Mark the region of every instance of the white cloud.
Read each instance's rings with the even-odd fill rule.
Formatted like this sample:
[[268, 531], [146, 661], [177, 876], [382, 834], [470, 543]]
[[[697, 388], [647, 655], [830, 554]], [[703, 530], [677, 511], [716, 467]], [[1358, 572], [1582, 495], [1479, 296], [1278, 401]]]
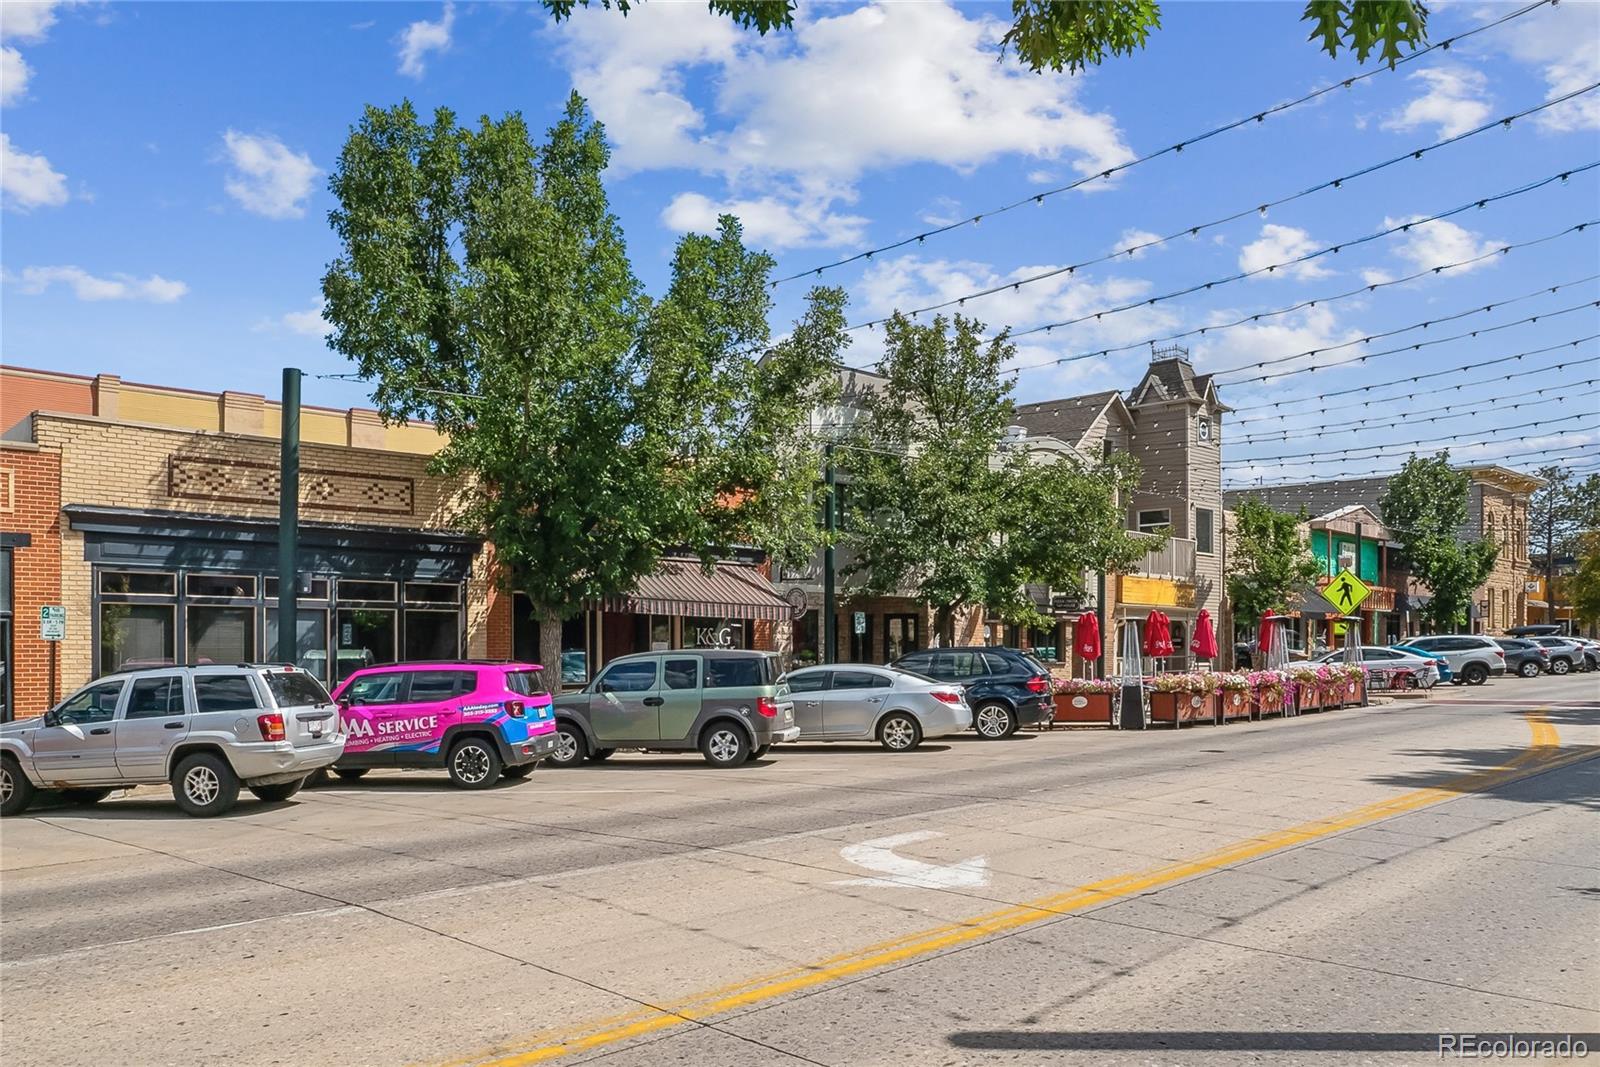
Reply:
[[281, 319], [283, 326], [292, 332], [303, 336], [324, 337], [332, 327], [324, 317], [325, 303], [319, 298], [309, 307], [303, 310], [284, 314]]
[[1408, 81], [1422, 84], [1427, 89], [1424, 94], [1410, 101], [1405, 107], [1385, 118], [1382, 124], [1384, 129], [1400, 131], [1414, 130], [1426, 125], [1436, 126], [1439, 138], [1452, 137], [1482, 125], [1490, 116], [1491, 107], [1487, 91], [1487, 79], [1483, 73], [1463, 66], [1449, 65], [1420, 70], [1408, 75]]
[[58, 283], [70, 287], [77, 299], [85, 301], [130, 300], [157, 303], [175, 302], [189, 291], [187, 284], [154, 275], [142, 279], [126, 274], [114, 274], [109, 277], [97, 277], [76, 266], [25, 267], [18, 279], [23, 292], [36, 295]]
[[440, 21], [419, 20], [411, 23], [401, 35], [399, 55], [399, 72], [419, 80], [425, 73], [425, 59], [430, 52], [447, 50], [450, 46], [454, 17], [454, 3], [446, 1]]
[[[1128, 252], [1136, 246], [1148, 244], [1160, 240], [1161, 235], [1145, 230], [1130, 228], [1123, 231], [1115, 246], [1115, 252], [1120, 253], [1129, 252], [1126, 258], [1133, 259], [1142, 259], [1151, 249], [1141, 248]], [[1165, 246], [1157, 245], [1154, 250], [1159, 250]]]
[[229, 128], [224, 134], [224, 143], [233, 169], [224, 181], [225, 191], [247, 210], [273, 219], [300, 218], [305, 214], [305, 200], [310, 196], [314, 180], [320, 172], [306, 154], [294, 152], [275, 137], [268, 135], [247, 135]]
[[961, 203], [950, 196], [938, 196], [918, 216], [921, 221], [928, 225], [937, 227], [952, 225], [966, 217], [961, 211]]
[[860, 242], [867, 220], [860, 216], [834, 213], [828, 209], [829, 198], [798, 195], [788, 200], [774, 196], [716, 201], [700, 193], [681, 193], [673, 199], [661, 213], [661, 221], [672, 230], [714, 233], [719, 215], [730, 214], [738, 217], [743, 225], [745, 239], [752, 244], [776, 249], [815, 246], [834, 246]]
[[[1572, 2], [1544, 8], [1497, 31], [1495, 36], [1505, 41], [1508, 51], [1514, 58], [1539, 70], [1547, 85], [1547, 99], [1563, 95], [1600, 80], [1600, 4]], [[1600, 129], [1600, 97], [1591, 93], [1541, 113], [1534, 118], [1541, 128], [1556, 133]]]
[[1287, 261], [1307, 254], [1321, 247], [1306, 230], [1298, 228], [1269, 223], [1263, 225], [1260, 238], [1243, 246], [1238, 259], [1239, 268], [1243, 271], [1256, 271], [1275, 266], [1279, 268], [1256, 277], [1292, 277], [1306, 279], [1326, 276], [1331, 273], [1316, 260], [1284, 266]]
[[[1448, 220], [1435, 220], [1414, 225], [1399, 235], [1400, 244], [1394, 249], [1394, 254], [1411, 265], [1414, 271], [1426, 270], [1443, 264], [1460, 262], [1486, 254], [1504, 245], [1505, 241], [1483, 238], [1478, 234]], [[1470, 266], [1457, 268], [1449, 273], [1456, 275], [1492, 265], [1497, 259], [1490, 257]], [[1403, 225], [1423, 216], [1411, 216], [1407, 218], [1384, 218], [1384, 229]]]
[[5, 206], [17, 210], [27, 211], [39, 206], [61, 206], [69, 199], [65, 176], [52, 168], [46, 157], [23, 152], [13, 147], [7, 134], [0, 132], [0, 196], [3, 196]]
[[17, 102], [25, 95], [31, 70], [17, 49], [8, 46], [0, 47], [0, 105], [8, 105]]
[[37, 43], [43, 40], [56, 19], [57, 0], [8, 0], [0, 5], [0, 39], [13, 40], [29, 43]]
[[1394, 280], [1395, 276], [1391, 273], [1381, 269], [1369, 268], [1361, 271], [1360, 276], [1364, 284], [1371, 285], [1383, 284]]
[[[849, 11], [801, 8], [794, 32], [769, 40], [753, 36], [694, 5], [638, 4], [624, 21], [605, 11], [579, 9], [562, 31], [561, 54], [615, 146], [614, 163], [623, 172], [679, 167], [722, 178], [734, 198], [749, 198], [776, 180], [834, 192], [848, 200], [852, 183], [870, 169], [929, 162], [963, 171], [1009, 155], [1062, 164], [1089, 175], [1133, 157], [1111, 116], [1078, 106], [1079, 79], [1039, 78], [1014, 65], [996, 62], [996, 47], [1006, 24], [984, 12], [970, 18], [947, 4], [872, 4]], [[689, 98], [689, 78], [712, 89], [704, 110]]]
[[[1335, 311], [1324, 304], [1243, 326], [1191, 339], [1191, 353], [1197, 367], [1207, 371], [1249, 367], [1253, 364], [1296, 356], [1316, 349], [1320, 355], [1294, 359], [1255, 371], [1240, 370], [1240, 377], [1298, 369], [1318, 362], [1335, 361], [1357, 352], [1354, 348], [1327, 353], [1331, 347], [1363, 337], [1362, 331], [1341, 325]], [[1253, 399], [1283, 388], [1277, 380], [1233, 386], [1228, 403], [1246, 407]], [[1213, 312], [1202, 325], [1235, 322], [1248, 312], [1230, 309]], [[1256, 433], [1293, 429], [1293, 413], [1285, 415], [1282, 423], [1253, 427]], [[1312, 422], [1321, 421], [1324, 413], [1314, 410]], [[1220, 389], [1230, 389], [1225, 379], [1217, 384]]]

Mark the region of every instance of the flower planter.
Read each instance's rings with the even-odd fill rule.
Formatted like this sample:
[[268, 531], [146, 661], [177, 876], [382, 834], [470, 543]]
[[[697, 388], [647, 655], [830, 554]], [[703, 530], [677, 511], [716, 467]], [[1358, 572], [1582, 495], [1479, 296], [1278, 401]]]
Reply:
[[1297, 687], [1295, 707], [1301, 712], [1322, 710], [1322, 694], [1315, 686], [1302, 684]]
[[1359, 706], [1365, 702], [1365, 685], [1363, 680], [1345, 680], [1341, 695], [1341, 702], [1343, 706]]
[[1258, 718], [1263, 718], [1269, 715], [1281, 715], [1285, 713], [1288, 699], [1285, 692], [1274, 692], [1258, 691], [1253, 695]]
[[1112, 713], [1112, 698], [1110, 693], [1057, 693], [1054, 697], [1054, 711], [1052, 721], [1056, 723], [1110, 725]]
[[1223, 721], [1252, 718], [1257, 709], [1256, 695], [1248, 690], [1223, 690], [1217, 695], [1220, 701], [1221, 717]]
[[1156, 692], [1149, 693], [1152, 721], [1169, 722], [1176, 726], [1203, 719], [1214, 719], [1214, 706], [1211, 694], [1187, 692]]

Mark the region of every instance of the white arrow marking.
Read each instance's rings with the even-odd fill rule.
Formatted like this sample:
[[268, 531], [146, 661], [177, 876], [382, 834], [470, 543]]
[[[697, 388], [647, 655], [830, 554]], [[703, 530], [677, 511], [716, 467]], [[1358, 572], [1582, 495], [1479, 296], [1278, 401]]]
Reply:
[[886, 877], [839, 880], [831, 884], [906, 887], [924, 889], [974, 888], [988, 885], [990, 877], [985, 856], [972, 857], [950, 866], [940, 866], [919, 860], [901, 856], [892, 851], [895, 847], [943, 836], [939, 831], [923, 830], [885, 837], [841, 848], [841, 856], [848, 861], [866, 869], [879, 872]]

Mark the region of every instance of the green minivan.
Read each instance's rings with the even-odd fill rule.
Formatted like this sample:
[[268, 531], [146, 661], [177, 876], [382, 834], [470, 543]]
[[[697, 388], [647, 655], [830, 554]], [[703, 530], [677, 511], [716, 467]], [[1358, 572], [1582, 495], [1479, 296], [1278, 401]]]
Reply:
[[796, 740], [801, 735], [777, 655], [743, 650], [674, 650], [627, 655], [612, 661], [583, 690], [557, 697], [554, 702], [557, 726], [556, 746], [547, 761], [555, 767], [572, 767], [588, 760], [603, 761], [619, 749], [663, 751], [698, 751], [715, 767], [735, 767], [766, 754], [773, 743]]

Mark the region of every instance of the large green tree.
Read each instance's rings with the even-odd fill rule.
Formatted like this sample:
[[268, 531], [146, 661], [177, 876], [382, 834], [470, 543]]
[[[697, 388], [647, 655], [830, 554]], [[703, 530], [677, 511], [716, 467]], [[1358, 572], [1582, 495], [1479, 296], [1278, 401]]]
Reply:
[[1546, 483], [1532, 494], [1528, 510], [1529, 555], [1546, 580], [1547, 621], [1553, 622], [1558, 578], [1557, 565], [1559, 557], [1575, 555], [1584, 532], [1600, 529], [1600, 475], [1592, 475], [1580, 481], [1568, 466], [1549, 465], [1536, 472]]
[[1467, 474], [1452, 468], [1447, 451], [1431, 457], [1411, 456], [1399, 472], [1392, 477], [1380, 505], [1380, 516], [1400, 541], [1412, 576], [1428, 587], [1431, 595], [1423, 614], [1437, 631], [1463, 628], [1468, 622], [1472, 593], [1489, 576], [1497, 557], [1497, 546], [1485, 540], [1467, 538], [1462, 534], [1467, 521], [1470, 480]]
[[333, 347], [353, 360], [386, 420], [431, 419], [448, 437], [433, 463], [440, 473], [463, 476], [467, 487], [450, 512], [430, 518], [470, 524], [493, 542], [496, 581], [527, 593], [541, 622], [541, 659], [559, 663], [559, 621], [590, 600], [625, 592], [674, 545], [701, 551], [709, 565], [719, 547], [735, 542], [770, 544], [801, 555], [814, 543], [815, 450], [805, 432], [807, 413], [828, 399], [843, 338], [843, 296], [838, 290], [813, 290], [801, 321], [782, 343], [769, 344], [768, 257], [744, 249], [737, 221], [725, 217], [716, 236], [688, 236], [677, 246], [669, 289], [658, 302], [646, 297], [632, 269], [601, 179], [608, 157], [603, 131], [574, 94], [562, 119], [538, 142], [517, 114], [464, 127], [443, 107], [425, 124], [410, 105], [368, 109], [347, 139], [330, 183], [339, 204], [329, 217], [342, 248], [322, 281]]
[[[1011, 0], [1012, 25], [1001, 41], [1001, 51], [1014, 50], [1019, 60], [1036, 73], [1046, 69], [1076, 73], [1101, 63], [1108, 54], [1126, 57], [1144, 46], [1151, 30], [1159, 28], [1161, 9], [1156, 0]], [[1428, 8], [1418, 0], [1309, 0], [1300, 17], [1312, 26], [1309, 37], [1333, 58], [1341, 51], [1353, 52], [1362, 63], [1375, 51], [1392, 67], [1410, 50], [1425, 45]], [[760, 34], [793, 27], [795, 0], [709, 0], [708, 9]], [[639, 0], [540, 0], [558, 20], [568, 18], [577, 6], [613, 8], [626, 15]]]
[[882, 386], [864, 394], [863, 412], [838, 452], [847, 480], [850, 518], [844, 539], [856, 557], [852, 569], [867, 594], [909, 593], [934, 610], [936, 629], [946, 643], [952, 639], [956, 614], [964, 608], [987, 608], [1015, 621], [1035, 621], [1034, 609], [1024, 595], [1024, 585], [1036, 583], [1081, 590], [1084, 569], [1124, 570], [1148, 550], [1150, 540], [1126, 532], [1117, 496], [1130, 490], [1138, 474], [1127, 462], [1090, 466], [1067, 460], [1049, 463], [1006, 439], [1012, 413], [1011, 382], [1002, 369], [1015, 350], [1004, 336], [985, 340], [983, 324], [961, 316], [919, 324], [897, 314], [887, 324]]
[[1314, 581], [1320, 568], [1299, 528], [1306, 519], [1304, 510], [1297, 514], [1276, 510], [1255, 497], [1247, 497], [1233, 513], [1233, 534], [1228, 547], [1229, 574], [1227, 580], [1228, 594], [1235, 619], [1247, 625], [1270, 610], [1279, 613], [1286, 612], [1292, 595]]
[[1600, 532], [1590, 531], [1579, 538], [1577, 549], [1577, 568], [1568, 585], [1574, 616], [1578, 622], [1592, 626], [1600, 622]]

